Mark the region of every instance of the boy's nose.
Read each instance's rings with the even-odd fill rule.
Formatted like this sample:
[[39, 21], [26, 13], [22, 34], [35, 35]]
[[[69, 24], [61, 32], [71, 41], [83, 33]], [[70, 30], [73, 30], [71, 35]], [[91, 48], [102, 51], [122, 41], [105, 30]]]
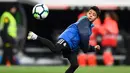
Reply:
[[92, 17], [92, 15], [89, 16]]

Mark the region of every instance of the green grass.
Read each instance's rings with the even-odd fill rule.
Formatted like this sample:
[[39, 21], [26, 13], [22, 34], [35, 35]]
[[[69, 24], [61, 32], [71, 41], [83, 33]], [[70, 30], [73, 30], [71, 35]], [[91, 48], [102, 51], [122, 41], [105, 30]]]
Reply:
[[[4, 66], [0, 66], [0, 73], [64, 73], [65, 71], [68, 67], [69, 66], [14, 66], [8, 67]], [[98, 66], [96, 67], [79, 67], [76, 71], [75, 73], [130, 73], [130, 66], [114, 66], [108, 67], [102, 66]]]

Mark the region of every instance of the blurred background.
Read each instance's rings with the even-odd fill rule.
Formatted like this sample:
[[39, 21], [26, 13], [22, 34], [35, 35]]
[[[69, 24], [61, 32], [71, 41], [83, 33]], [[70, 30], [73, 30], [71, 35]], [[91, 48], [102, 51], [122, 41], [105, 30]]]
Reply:
[[[93, 45], [100, 44], [101, 48], [101, 50], [96, 52], [97, 53], [90, 52], [89, 51], [87, 55], [84, 55], [81, 51], [77, 57], [80, 66], [85, 66], [83, 67], [90, 66], [123, 66], [130, 65], [130, 29], [129, 30], [130, 24], [129, 25], [130, 18], [129, 20], [130, 14], [130, 0], [0, 0], [0, 64], [3, 65], [9, 66], [13, 65], [22, 66], [64, 66], [69, 65], [68, 61], [65, 59], [63, 59], [62, 55], [53, 54], [48, 48], [47, 46], [43, 45], [42, 45], [40, 41], [28, 41], [26, 38], [28, 31], [32, 31], [41, 36], [50, 40], [54, 43], [55, 43], [58, 36], [59, 35], [66, 29], [66, 27], [75, 22], [82, 16], [86, 14], [88, 8], [94, 5], [98, 6], [101, 10], [101, 14], [99, 18], [94, 22], [95, 27], [93, 29], [93, 33], [91, 37], [90, 38], [90, 44]], [[32, 9], [35, 4], [38, 4], [36, 3], [41, 3], [46, 4], [49, 8], [49, 14], [47, 18], [43, 20], [37, 20], [33, 17], [32, 13]], [[52, 72], [47, 72], [50, 73]]]

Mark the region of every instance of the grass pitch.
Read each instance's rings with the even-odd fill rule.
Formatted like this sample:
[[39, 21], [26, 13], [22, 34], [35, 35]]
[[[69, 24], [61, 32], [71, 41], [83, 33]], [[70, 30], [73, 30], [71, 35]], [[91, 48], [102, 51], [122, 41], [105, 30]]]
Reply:
[[[0, 66], [0, 73], [64, 73], [65, 71], [68, 67], [69, 66], [14, 66], [8, 67], [4, 66]], [[75, 73], [130, 73], [130, 66], [112, 66], [108, 67], [104, 66], [97, 66], [95, 67], [79, 67], [76, 71]]]

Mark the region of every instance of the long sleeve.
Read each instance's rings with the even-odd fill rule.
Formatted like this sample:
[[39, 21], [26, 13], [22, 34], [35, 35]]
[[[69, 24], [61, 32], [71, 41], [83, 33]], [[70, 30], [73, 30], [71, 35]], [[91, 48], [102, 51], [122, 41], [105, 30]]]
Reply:
[[90, 27], [91, 23], [87, 18], [85, 15], [83, 18], [82, 16], [82, 18], [78, 20], [78, 24], [77, 24], [79, 32], [80, 40], [80, 47], [82, 48], [86, 48], [84, 49], [88, 48], [89, 41], [89, 37], [91, 34], [91, 29], [90, 31], [91, 25]]

